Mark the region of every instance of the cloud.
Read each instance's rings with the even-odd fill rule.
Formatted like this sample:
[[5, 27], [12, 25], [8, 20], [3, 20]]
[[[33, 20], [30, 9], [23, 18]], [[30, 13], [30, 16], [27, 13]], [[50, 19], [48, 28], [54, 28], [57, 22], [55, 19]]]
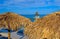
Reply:
[[4, 3], [0, 4], [0, 6], [1, 6], [14, 7], [20, 7], [18, 8], [22, 7], [20, 8], [25, 8], [28, 7], [26, 8], [31, 7], [39, 7], [52, 6], [60, 6], [60, 1], [58, 0], [2, 0], [4, 1], [0, 0]]
[[[3, 13], [3, 10], [15, 12], [27, 13], [28, 11], [28, 13], [32, 13], [33, 12], [34, 14], [34, 11], [40, 11], [42, 13], [50, 13], [51, 12], [60, 10], [60, 7], [57, 6], [60, 6], [60, 1], [58, 0], [2, 0], [4, 1], [1, 0], [0, 3], [0, 13], [2, 11]], [[56, 6], [56, 7], [55, 8], [55, 6]], [[30, 12], [30, 11], [31, 11], [32, 12]]]
[[55, 0], [54, 2], [56, 6], [60, 6], [60, 0]]

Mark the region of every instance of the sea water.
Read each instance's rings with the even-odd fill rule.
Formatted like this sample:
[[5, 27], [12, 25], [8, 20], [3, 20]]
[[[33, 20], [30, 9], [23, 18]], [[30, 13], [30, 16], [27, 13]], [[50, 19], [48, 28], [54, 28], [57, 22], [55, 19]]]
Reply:
[[[26, 15], [21, 15], [28, 18], [33, 22], [35, 19], [35, 15], [33, 14], [29, 14], [31, 15], [24, 14]], [[39, 17], [41, 18], [47, 15], [45, 14], [40, 14]]]

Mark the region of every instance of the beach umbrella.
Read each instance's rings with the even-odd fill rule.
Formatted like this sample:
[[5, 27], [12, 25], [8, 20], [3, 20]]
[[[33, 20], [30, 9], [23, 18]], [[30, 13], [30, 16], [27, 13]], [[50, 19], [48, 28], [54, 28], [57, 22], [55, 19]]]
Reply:
[[10, 30], [15, 30], [15, 31], [19, 29], [22, 25], [26, 26], [26, 24], [27, 24], [31, 21], [29, 19], [24, 17], [20, 15], [15, 14], [10, 12], [6, 12], [8, 13], [2, 14], [0, 16], [0, 28], [3, 27], [8, 29], [8, 39], [10, 39]]

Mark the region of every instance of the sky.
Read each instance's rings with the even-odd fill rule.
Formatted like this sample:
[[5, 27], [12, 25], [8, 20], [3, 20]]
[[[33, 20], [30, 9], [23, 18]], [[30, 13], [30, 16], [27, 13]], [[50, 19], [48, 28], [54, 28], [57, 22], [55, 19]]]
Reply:
[[40, 14], [50, 14], [51, 13], [60, 11], [60, 0], [0, 0], [0, 14], [7, 12], [13, 12], [19, 14], [35, 14], [35, 12], [38, 12]]

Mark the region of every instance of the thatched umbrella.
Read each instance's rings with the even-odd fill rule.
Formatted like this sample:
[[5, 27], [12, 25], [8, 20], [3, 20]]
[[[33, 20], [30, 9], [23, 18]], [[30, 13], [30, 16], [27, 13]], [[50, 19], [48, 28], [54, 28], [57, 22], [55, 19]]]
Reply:
[[10, 39], [10, 30], [16, 30], [20, 28], [22, 26], [20, 25], [25, 25], [29, 23], [31, 21], [29, 19], [19, 15], [9, 12], [5, 13], [7, 14], [1, 14], [0, 17], [0, 29], [1, 27], [8, 28], [8, 39]]
[[25, 31], [24, 33], [28, 36], [29, 39], [60, 39], [60, 13], [52, 13], [54, 14], [50, 14], [46, 16], [45, 16], [42, 18], [37, 19], [37, 20], [29, 25], [25, 28], [24, 27]]

